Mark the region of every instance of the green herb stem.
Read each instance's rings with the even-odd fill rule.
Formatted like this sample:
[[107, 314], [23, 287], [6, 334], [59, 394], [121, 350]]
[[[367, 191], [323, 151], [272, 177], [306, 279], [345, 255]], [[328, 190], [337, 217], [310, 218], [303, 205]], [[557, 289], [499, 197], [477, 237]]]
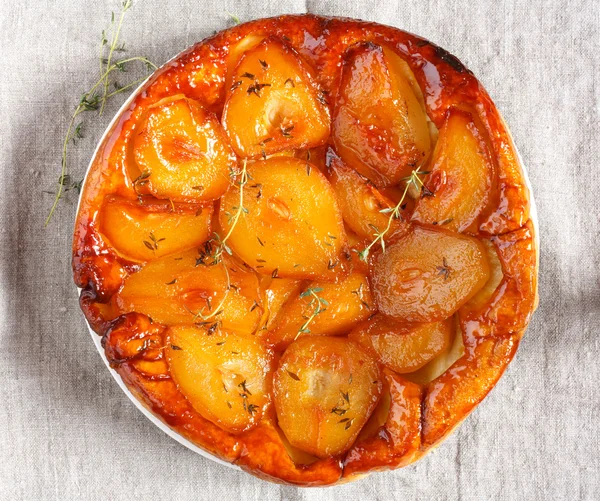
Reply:
[[419, 176], [428, 174], [428, 172], [424, 171], [413, 170], [410, 176], [404, 179], [406, 182], [406, 186], [399, 202], [392, 208], [386, 208], [379, 211], [382, 213], [389, 213], [390, 215], [385, 229], [381, 232], [377, 231], [374, 234], [374, 240], [364, 249], [358, 253], [360, 259], [365, 262], [371, 250], [379, 241], [383, 252], [385, 252], [385, 237], [391, 229], [393, 220], [400, 218], [400, 212], [409, 190], [410, 186], [413, 185], [418, 188], [419, 184], [423, 189], [424, 185]]
[[[125, 64], [137, 61], [143, 63], [150, 69], [154, 70], [158, 67], [145, 57], [138, 56], [122, 59], [112, 63], [114, 52], [124, 50], [123, 45], [117, 46], [125, 12], [132, 6], [132, 0], [124, 0], [117, 25], [114, 29], [107, 59], [102, 58], [103, 49], [107, 42], [105, 31], [102, 32], [100, 51], [100, 77], [88, 91], [83, 94], [70, 119], [62, 148], [61, 169], [58, 186], [52, 206], [45, 221], [45, 227], [49, 224], [61, 198], [66, 190], [64, 180], [67, 174], [67, 158], [69, 141], [82, 137], [80, 131], [81, 123], [74, 129], [76, 119], [82, 112], [98, 110], [102, 115], [107, 99], [140, 84], [145, 79], [139, 79], [112, 92], [108, 92], [109, 76], [114, 70], [122, 70]], [[101, 94], [97, 93], [98, 88], [102, 86], [103, 90]], [[111, 27], [114, 27], [114, 15]]]
[[311, 315], [306, 320], [302, 326], [299, 329], [294, 339], [297, 339], [301, 334], [306, 333], [310, 333], [309, 325], [312, 323], [316, 316], [327, 310], [320, 305], [324, 305], [326, 307], [330, 305], [325, 299], [318, 296], [318, 293], [324, 290], [320, 287], [313, 287], [307, 289], [302, 293], [300, 295], [301, 298], [306, 297], [312, 297], [309, 303], [309, 307], [312, 307], [314, 304], [314, 309]]

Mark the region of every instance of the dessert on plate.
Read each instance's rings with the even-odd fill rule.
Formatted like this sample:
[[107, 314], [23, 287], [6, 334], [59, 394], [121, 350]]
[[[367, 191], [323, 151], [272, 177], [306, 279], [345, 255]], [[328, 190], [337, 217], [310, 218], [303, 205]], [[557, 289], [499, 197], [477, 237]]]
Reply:
[[426, 40], [391, 27], [359, 21], [304, 15], [262, 19], [227, 29], [194, 46], [156, 71], [117, 119], [94, 157], [83, 189], [73, 243], [74, 280], [81, 289], [80, 304], [92, 329], [101, 337], [107, 359], [136, 398], [177, 433], [213, 455], [265, 479], [299, 485], [332, 485], [375, 471], [406, 466], [440, 443], [493, 388], [515, 353], [537, 302], [537, 251], [529, 190], [509, 131], [482, 85], [458, 59]]

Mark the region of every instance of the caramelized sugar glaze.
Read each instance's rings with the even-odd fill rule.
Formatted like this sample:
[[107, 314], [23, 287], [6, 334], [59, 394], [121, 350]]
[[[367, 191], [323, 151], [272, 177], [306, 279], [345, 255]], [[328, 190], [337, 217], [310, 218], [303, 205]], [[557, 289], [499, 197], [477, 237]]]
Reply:
[[[527, 187], [511, 137], [489, 96], [471, 73], [455, 57], [427, 41], [396, 29], [371, 23], [306, 15], [258, 20], [229, 29], [199, 43], [156, 72], [121, 117], [97, 153], [84, 187], [73, 243], [74, 280], [81, 290], [80, 304], [92, 328], [101, 336], [107, 357], [134, 395], [174, 430], [209, 452], [264, 479], [301, 485], [329, 485], [373, 471], [401, 467], [416, 460], [446, 437], [491, 390], [512, 358], [536, 305], [537, 255]], [[230, 177], [231, 167], [238, 174], [244, 164], [248, 181], [243, 187], [245, 211], [232, 223], [240, 201], [240, 176]], [[384, 254], [378, 241], [363, 261], [359, 254], [389, 222]], [[222, 240], [231, 229], [227, 251], [212, 265], [216, 232]], [[424, 188], [406, 188], [406, 177], [420, 168]], [[398, 218], [388, 217], [406, 189], [407, 195]], [[268, 228], [251, 213], [271, 216]]]

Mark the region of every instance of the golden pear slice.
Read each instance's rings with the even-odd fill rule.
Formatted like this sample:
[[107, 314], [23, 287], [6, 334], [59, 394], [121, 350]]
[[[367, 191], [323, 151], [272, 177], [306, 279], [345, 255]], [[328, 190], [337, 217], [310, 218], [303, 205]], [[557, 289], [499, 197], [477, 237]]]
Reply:
[[169, 329], [166, 350], [171, 374], [179, 389], [186, 397], [196, 411], [204, 417], [228, 431], [235, 432], [245, 431], [258, 424], [269, 401], [267, 382], [266, 378], [270, 369], [270, 354], [255, 337], [247, 337], [218, 329], [214, 332], [192, 326], [178, 326]]
[[402, 178], [410, 175], [412, 170], [418, 169], [428, 159], [431, 148], [430, 131], [426, 114], [420, 98], [422, 93], [414, 94], [415, 78], [409, 79], [405, 76], [412, 73], [405, 62], [395, 53], [371, 42], [361, 42], [350, 47], [345, 54], [340, 85], [332, 118], [333, 139], [337, 152], [346, 163], [371, 180], [379, 187], [398, 184]]
[[228, 256], [224, 257], [222, 262], [213, 266], [200, 263], [202, 256], [196, 249], [182, 253], [169, 255], [147, 264], [139, 271], [127, 277], [122, 288], [116, 296], [116, 305], [120, 313], [131, 312], [141, 312], [161, 323], [168, 325], [191, 324], [195, 323], [210, 326], [218, 326], [244, 334], [251, 334], [257, 329], [263, 310], [258, 280], [255, 274], [249, 271]]
[[185, 98], [164, 100], [151, 107], [147, 114], [138, 134], [134, 139], [133, 154], [140, 173], [134, 181], [134, 187], [143, 183], [150, 193], [159, 198], [182, 202], [195, 202], [218, 199], [228, 188], [230, 171], [236, 167], [237, 162], [226, 135], [216, 117], [204, 109], [195, 101]]
[[485, 132], [478, 127], [470, 113], [457, 109], [451, 109], [445, 123], [440, 132], [440, 136], [433, 155], [431, 172], [425, 180], [428, 196], [423, 196], [418, 199], [412, 216], [415, 221], [432, 224], [441, 224], [448, 229], [461, 232], [469, 229], [488, 204], [495, 173], [495, 168]]
[[329, 111], [324, 101], [324, 97], [306, 65], [289, 45], [276, 38], [271, 37], [264, 40], [243, 54], [235, 70], [224, 108], [222, 122], [238, 155], [242, 157], [253, 158], [269, 155], [280, 151], [314, 147], [325, 143], [330, 133], [330, 122]]
[[135, 261], [151, 261], [169, 254], [182, 251], [199, 246], [208, 239], [213, 211], [213, 205], [185, 204], [171, 204], [165, 201], [146, 203], [132, 200], [110, 197], [104, 203], [98, 217], [100, 232], [122, 256]]
[[[248, 164], [249, 182], [243, 187], [242, 208], [240, 209], [240, 189], [232, 189], [223, 196], [220, 203], [219, 220], [224, 235], [230, 234], [227, 243], [236, 254], [259, 273], [272, 276], [304, 279], [335, 276], [339, 267], [335, 266], [346, 243], [343, 221], [331, 186], [320, 171], [306, 162], [293, 157], [275, 157]], [[241, 214], [236, 220], [236, 213], [241, 210]]]
[[479, 240], [465, 235], [450, 232], [446, 230], [415, 226], [411, 231], [381, 252], [373, 257], [372, 286], [376, 303], [381, 313], [406, 322], [432, 322], [447, 319], [473, 296], [489, 279], [489, 267], [485, 248]]
[[274, 397], [279, 425], [292, 445], [321, 458], [341, 454], [349, 449], [377, 404], [382, 388], [381, 375], [376, 361], [358, 345], [344, 338], [324, 337], [301, 338], [291, 344], [281, 358], [279, 367], [274, 375]]

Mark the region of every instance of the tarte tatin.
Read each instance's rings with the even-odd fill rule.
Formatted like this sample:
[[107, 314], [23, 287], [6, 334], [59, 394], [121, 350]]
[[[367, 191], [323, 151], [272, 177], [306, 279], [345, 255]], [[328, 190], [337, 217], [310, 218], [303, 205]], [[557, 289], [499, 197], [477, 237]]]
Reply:
[[454, 56], [424, 39], [387, 26], [352, 20], [303, 15], [258, 20], [231, 28], [201, 42], [156, 71], [115, 124], [95, 157], [83, 190], [73, 243], [74, 280], [81, 290], [80, 303], [89, 324], [101, 336], [107, 359], [136, 397], [176, 432], [210, 453], [264, 479], [304, 486], [336, 484], [374, 471], [402, 467], [417, 460], [446, 437], [491, 390], [511, 360], [536, 306], [537, 252], [528, 189], [512, 139], [494, 104], [472, 73]]

